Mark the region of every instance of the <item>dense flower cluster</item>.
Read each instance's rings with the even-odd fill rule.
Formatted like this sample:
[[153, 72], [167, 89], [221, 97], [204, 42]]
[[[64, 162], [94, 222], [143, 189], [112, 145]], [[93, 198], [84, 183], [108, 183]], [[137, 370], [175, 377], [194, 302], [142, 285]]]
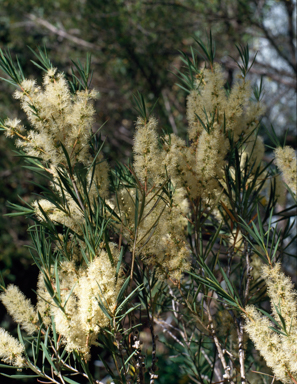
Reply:
[[[279, 202], [283, 204], [285, 193], [279, 175], [271, 175], [262, 164], [265, 148], [262, 138], [257, 135], [256, 129], [263, 109], [260, 102], [251, 101], [251, 87], [246, 78], [240, 78], [230, 92], [225, 91], [223, 69], [217, 64], [201, 71], [187, 101], [188, 134], [189, 144], [173, 133], [159, 137], [157, 119], [138, 117], [134, 141], [134, 162], [129, 174], [131, 186], [121, 181], [111, 192], [108, 166], [101, 153], [95, 154], [90, 150], [95, 111], [92, 104], [97, 92], [86, 89], [71, 93], [65, 75], [52, 68], [47, 71], [41, 88], [32, 80], [24, 80], [20, 85], [21, 90], [15, 93], [33, 128], [27, 131], [18, 119], [7, 119], [3, 126], [8, 137], [18, 136], [17, 144], [31, 157], [40, 159], [43, 169], [50, 174], [52, 198], [47, 195], [32, 204], [37, 219], [43, 223], [48, 220], [65, 232], [68, 237], [63, 240], [68, 252], [56, 242], [55, 250], [59, 256], [55, 266], [41, 267], [37, 285], [37, 303], [35, 308], [15, 285], [8, 286], [0, 296], [1, 300], [14, 320], [30, 335], [40, 331], [40, 318], [44, 327], [55, 329], [67, 352], [76, 352], [86, 363], [90, 358], [91, 347], [96, 345], [101, 331], [110, 325], [110, 314], [115, 320], [119, 294], [123, 286], [122, 267], [117, 268], [122, 243], [131, 253], [131, 277], [135, 259], [151, 267], [162, 282], [169, 277], [174, 284], [181, 280], [183, 272], [190, 269], [193, 246], [188, 241], [186, 227], [210, 212], [222, 221], [219, 204], [229, 209], [233, 191], [228, 190], [226, 172], [227, 158], [231, 147], [237, 146], [239, 158], [239, 172], [248, 175], [247, 187], [261, 185], [261, 198], [264, 205], [264, 193], [270, 194], [272, 182]], [[256, 253], [251, 256], [251, 276], [256, 280], [264, 276], [273, 305], [273, 317], [279, 322], [279, 310], [285, 325], [285, 331], [278, 334], [272, 330], [270, 322], [251, 305], [246, 308], [246, 330], [278, 379], [286, 383], [297, 374], [296, 348], [297, 338], [296, 296], [292, 289], [292, 283], [282, 273], [278, 264], [273, 268], [263, 267]], [[119, 237], [119, 246], [109, 241], [90, 245], [84, 233], [86, 223], [91, 221], [93, 213], [99, 205], [104, 207], [104, 219], [112, 223], [115, 238]], [[0, 357], [4, 362], [21, 367], [25, 364], [23, 358], [24, 347], [0, 328]], [[276, 149], [276, 162], [291, 189], [296, 193], [296, 158], [291, 148]], [[245, 237], [238, 224], [230, 221], [230, 230], [224, 241], [237, 258], [247, 250]], [[245, 360], [242, 345], [246, 340], [240, 329], [231, 328], [230, 314], [225, 311], [228, 316], [220, 320], [222, 324], [229, 323], [232, 357]], [[227, 377], [230, 378], [223, 352], [218, 351]], [[230, 177], [236, 180], [235, 166], [228, 166]], [[235, 348], [235, 339], [242, 340]], [[254, 182], [256, 174], [262, 175]], [[203, 207], [198, 216], [198, 207]], [[56, 232], [55, 239], [62, 235]], [[154, 370], [149, 373], [154, 376]]]
[[[62, 341], [66, 346], [66, 350], [70, 352], [75, 350], [83, 355], [84, 359], [88, 360], [91, 346], [95, 344], [97, 336], [101, 329], [109, 324], [109, 320], [100, 307], [99, 303], [112, 313], [116, 308], [118, 294], [122, 284], [121, 271], [119, 278], [116, 280], [116, 270], [111, 264], [107, 253], [103, 248], [88, 266], [83, 265], [77, 269], [76, 263], [79, 261], [75, 258], [71, 261], [63, 261], [59, 267], [59, 282], [55, 281], [55, 274], [49, 278], [53, 285], [54, 295], [59, 297], [60, 304], [59, 306], [47, 289], [45, 284], [44, 273], [40, 271], [37, 290], [37, 305], [35, 309], [30, 302], [16, 286], [10, 284], [0, 297], [8, 312], [15, 319], [29, 335], [38, 332], [38, 311], [44, 325], [50, 325], [52, 321], [51, 317], [53, 316], [58, 334], [62, 336]], [[116, 246], [111, 243], [110, 248], [116, 264], [120, 255]], [[10, 344], [18, 351], [17, 345], [12, 340]], [[13, 352], [17, 356], [20, 352]]]
[[[52, 184], [53, 189], [60, 197], [64, 196], [66, 200], [63, 211], [50, 201], [44, 199], [34, 202], [36, 213], [40, 219], [44, 221], [44, 216], [39, 207], [46, 213], [51, 220], [65, 225], [74, 230], [79, 231], [83, 220], [82, 208], [75, 203], [69, 193], [59, 182], [58, 172], [62, 171], [60, 166], [67, 165], [67, 157], [72, 165], [81, 164], [88, 169], [92, 164], [94, 159], [89, 149], [89, 142], [93, 133], [92, 128], [95, 112], [92, 102], [97, 96], [96, 91], [92, 90], [77, 91], [74, 95], [70, 91], [69, 86], [63, 73], [57, 73], [57, 69], [51, 68], [46, 74], [43, 81], [43, 88], [37, 85], [35, 80], [24, 80], [20, 85], [21, 90], [15, 91], [15, 98], [20, 99], [22, 107], [33, 129], [27, 131], [18, 119], [12, 120], [8, 119], [4, 122], [7, 137], [17, 136], [16, 145], [21, 148], [30, 156], [41, 158], [48, 167], [44, 168], [51, 174], [53, 179]], [[91, 202], [99, 190], [102, 197], [106, 197], [108, 188], [108, 167], [100, 153], [96, 160], [96, 166], [93, 175], [88, 171], [87, 178], [90, 183], [92, 175], [93, 181], [89, 193], [89, 198]], [[74, 177], [73, 183], [77, 182]], [[80, 186], [76, 187], [81, 190]]]
[[[56, 167], [61, 163], [65, 162], [65, 156], [62, 145], [66, 149], [70, 158], [77, 162], [81, 162], [87, 165], [91, 160], [88, 154], [88, 144], [91, 133], [91, 128], [94, 121], [94, 109], [91, 102], [96, 96], [96, 91], [80, 91], [75, 94], [71, 94], [65, 77], [63, 73], [57, 73], [57, 69], [49, 69], [45, 76], [43, 83], [43, 88], [38, 86], [35, 80], [25, 80], [20, 84], [21, 90], [15, 92], [15, 98], [20, 99], [21, 105], [28, 118], [33, 129], [28, 132], [24, 135], [20, 135], [16, 145], [21, 147], [31, 156], [41, 157]], [[5, 125], [10, 128], [5, 133], [10, 136], [17, 133], [24, 133], [24, 129], [17, 120], [6, 120]]]
[[297, 380], [297, 294], [293, 289], [293, 283], [281, 270], [280, 264], [276, 264], [273, 268], [265, 265], [262, 269], [263, 277], [267, 285], [267, 289], [271, 302], [272, 314], [275, 320], [280, 326], [279, 333], [272, 328], [276, 326], [265, 316], [261, 315], [259, 311], [253, 306], [247, 306], [246, 311], [246, 329], [250, 337], [261, 354], [265, 359], [268, 366], [272, 368], [277, 380], [281, 380], [284, 383], [292, 384], [293, 378]]

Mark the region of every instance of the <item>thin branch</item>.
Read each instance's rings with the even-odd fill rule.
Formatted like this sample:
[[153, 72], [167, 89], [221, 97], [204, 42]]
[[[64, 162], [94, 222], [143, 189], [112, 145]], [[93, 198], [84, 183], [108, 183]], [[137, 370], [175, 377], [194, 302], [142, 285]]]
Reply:
[[164, 334], [165, 332], [167, 333], [180, 345], [184, 348], [185, 348], [185, 346], [170, 330], [165, 326], [166, 325], [164, 324], [169, 325], [165, 322], [155, 318], [154, 321], [154, 322], [162, 327]]
[[61, 37], [69, 40], [73, 42], [77, 45], [83, 46], [84, 47], [88, 49], [96, 50], [100, 50], [102, 48], [101, 47], [95, 44], [89, 42], [80, 38], [74, 36], [70, 34], [64, 30], [58, 28], [49, 22], [32, 14], [26, 14], [26, 17], [38, 24], [44, 27], [53, 33]]
[[295, 40], [296, 42], [296, 24], [294, 27], [294, 10], [296, 14], [296, 12], [295, 5], [292, 0], [286, 0], [282, 2], [285, 6], [287, 12], [288, 20], [288, 29], [289, 45], [290, 47], [294, 65], [296, 66], [296, 48], [294, 42]]
[[263, 23], [261, 24], [254, 21], [250, 20], [254, 26], [258, 27], [264, 34], [266, 38], [278, 54], [281, 57], [288, 63], [295, 73], [297, 73], [297, 69], [295, 64], [289, 57], [285, 55], [277, 42], [277, 40], [275, 36], [271, 35], [267, 28], [265, 27]]
[[241, 380], [241, 384], [246, 384], [247, 382], [245, 372], [244, 360], [245, 360], [244, 341], [243, 337], [244, 335], [243, 325], [243, 321], [241, 318], [239, 321], [239, 325], [235, 328], [237, 328], [238, 342], [239, 351], [238, 352], [239, 356], [240, 370]]
[[232, 384], [235, 384], [233, 380], [231, 380], [231, 377], [230, 372], [231, 368], [227, 365], [224, 355], [224, 352], [222, 348], [219, 340], [216, 334], [215, 328], [214, 327], [212, 315], [211, 315], [209, 307], [209, 303], [207, 303], [206, 307], [208, 316], [209, 324], [211, 332], [212, 337], [216, 346], [218, 351], [218, 355], [222, 364], [223, 368], [225, 372], [223, 376], [224, 380], [225, 379]]

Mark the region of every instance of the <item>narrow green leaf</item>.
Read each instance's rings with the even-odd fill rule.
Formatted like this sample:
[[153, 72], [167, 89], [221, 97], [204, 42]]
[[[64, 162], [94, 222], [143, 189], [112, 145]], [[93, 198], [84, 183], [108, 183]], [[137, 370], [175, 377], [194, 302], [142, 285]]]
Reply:
[[135, 295], [137, 291], [143, 289], [143, 286], [141, 289], [141, 286], [139, 286], [135, 288], [125, 299], [118, 307], [116, 313], [117, 314], [121, 311], [124, 306], [129, 302], [130, 299], [131, 301], [134, 295]]
[[2, 373], [0, 373], [0, 375], [10, 378], [15, 379], [21, 379], [32, 378], [41, 377], [38, 375], [20, 375], [22, 374], [18, 375], [17, 374], [15, 375], [9, 375]]
[[122, 297], [128, 286], [130, 282], [130, 276], [128, 276], [121, 288], [119, 293], [117, 297], [117, 303], [119, 303], [121, 301]]
[[65, 376], [63, 376], [63, 379], [70, 384], [81, 384]]
[[54, 370], [56, 373], [57, 371], [57, 369], [51, 357], [48, 352], [47, 348], [43, 342], [41, 342], [41, 346], [43, 351], [43, 354]]

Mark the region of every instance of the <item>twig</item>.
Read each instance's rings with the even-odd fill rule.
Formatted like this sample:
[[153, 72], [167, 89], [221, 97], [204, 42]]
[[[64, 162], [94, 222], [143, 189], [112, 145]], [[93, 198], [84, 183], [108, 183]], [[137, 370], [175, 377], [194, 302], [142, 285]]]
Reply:
[[[170, 295], [172, 296], [172, 304], [173, 312], [177, 320], [178, 320], [178, 318], [177, 309], [175, 305], [177, 300], [176, 297], [173, 292], [172, 288], [169, 286], [168, 285]], [[178, 302], [177, 305], [178, 307]]]
[[[83, 377], [88, 378], [87, 374], [84, 373], [79, 371], [65, 362], [58, 353], [53, 344], [51, 340], [49, 339], [51, 346], [52, 350], [53, 350], [55, 355], [58, 360], [58, 363], [60, 363], [65, 367], [72, 371], [73, 372], [78, 375], [82, 375]], [[95, 383], [98, 384], [104, 384], [104, 383], [98, 380], [95, 380]]]
[[49, 22], [32, 14], [26, 14], [26, 17], [33, 21], [37, 24], [41, 25], [46, 28], [53, 33], [59, 36], [67, 39], [73, 42], [77, 45], [79, 45], [89, 49], [99, 50], [102, 48], [99, 46], [94, 44], [77, 37], [74, 36], [63, 30], [56, 27]]
[[[218, 369], [218, 367], [214, 366], [214, 372], [219, 381], [222, 382], [224, 381], [223, 378], [220, 373]], [[201, 348], [201, 351], [204, 357], [207, 361], [210, 366], [213, 365], [213, 361], [212, 363], [209, 357], [203, 348]]]
[[224, 356], [224, 352], [222, 348], [218, 338], [214, 327], [212, 315], [211, 315], [209, 307], [209, 303], [207, 303], [206, 307], [209, 321], [209, 325], [211, 330], [211, 334], [216, 346], [218, 351], [218, 355], [222, 364], [223, 368], [225, 372], [223, 376], [224, 380], [225, 379], [232, 384], [234, 384], [234, 380], [231, 380], [230, 369], [231, 369], [227, 364]]
[[164, 324], [161, 323], [163, 323], [168, 324], [165, 322], [163, 322], [157, 319], [154, 319], [155, 323], [159, 325], [163, 328], [163, 332], [167, 332], [176, 342], [184, 348], [185, 348], [185, 346], [171, 331], [167, 328], [166, 328]]
[[[244, 337], [243, 320], [244, 319], [240, 318], [237, 326], [237, 323], [236, 326], [238, 338], [239, 356], [240, 371], [241, 379], [241, 383], [243, 384], [247, 383], [244, 363], [245, 359], [244, 342]], [[251, 253], [249, 245], [248, 245], [246, 239], [245, 241], [245, 245], [246, 265], [246, 285], [244, 295], [244, 306], [246, 306], [248, 302], [249, 291], [250, 285], [250, 281], [252, 280], [252, 276], [250, 274], [251, 267], [250, 266], [250, 253]]]
[[247, 276], [246, 287], [244, 295], [244, 306], [246, 306], [248, 302], [248, 298], [249, 294], [250, 283], [252, 279], [251, 273], [250, 259], [251, 251], [249, 245], [246, 244], [246, 248], [245, 252], [246, 256], [246, 272]]

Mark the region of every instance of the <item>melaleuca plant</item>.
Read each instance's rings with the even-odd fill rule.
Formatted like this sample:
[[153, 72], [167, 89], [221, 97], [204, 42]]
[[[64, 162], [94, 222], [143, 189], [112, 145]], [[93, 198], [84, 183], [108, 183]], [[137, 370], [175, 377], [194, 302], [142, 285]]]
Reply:
[[[89, 56], [85, 65], [75, 63], [70, 78], [55, 68], [44, 51], [38, 50], [36, 65], [44, 71], [43, 84], [26, 79], [19, 63], [15, 64], [9, 54], [1, 53], [0, 65], [10, 83], [17, 87], [15, 94], [31, 126], [26, 128], [19, 119], [1, 121], [1, 128], [7, 137], [15, 137], [20, 153], [34, 170], [47, 178], [48, 184], [32, 204], [10, 205], [15, 212], [10, 215], [25, 215], [36, 223], [28, 229], [32, 236], [31, 255], [40, 270], [36, 290], [37, 305], [33, 306], [16, 285], [6, 285], [2, 281], [0, 299], [18, 326], [18, 340], [4, 330], [0, 329], [0, 358], [4, 363], [0, 368], [11, 366], [22, 372], [9, 376], [17, 378], [34, 377], [41, 382], [62, 383], [162, 383], [162, 365], [157, 363], [161, 348], [164, 359], [177, 360], [185, 383], [225, 382], [230, 383], [269, 382], [276, 379], [286, 383], [297, 382], [297, 341], [296, 298], [291, 281], [280, 271], [282, 259], [289, 256], [289, 248], [296, 237], [291, 233], [295, 223], [289, 220], [296, 205], [286, 208], [286, 184], [294, 199], [296, 192], [296, 158], [293, 148], [278, 146], [275, 151], [276, 162], [264, 162], [265, 144], [257, 132], [263, 109], [261, 104], [262, 86], [253, 89], [248, 79], [248, 73], [251, 66], [248, 47], [239, 47], [239, 77], [231, 89], [226, 90], [223, 69], [215, 60], [215, 50], [211, 35], [207, 46], [197, 41], [206, 58], [204, 67], [199, 66], [193, 49], [191, 59], [182, 55], [186, 70], [178, 73], [187, 92], [188, 141], [172, 133], [158, 134], [158, 122], [146, 105], [141, 94], [134, 98], [138, 115], [133, 150], [133, 161], [111, 168], [101, 152], [103, 144], [98, 133], [93, 131], [95, 116], [93, 101], [98, 95], [90, 86], [92, 75]], [[99, 373], [94, 373], [94, 359], [101, 360]], [[272, 315], [267, 312], [267, 293], [270, 298]], [[168, 356], [170, 343], [175, 356]]]

